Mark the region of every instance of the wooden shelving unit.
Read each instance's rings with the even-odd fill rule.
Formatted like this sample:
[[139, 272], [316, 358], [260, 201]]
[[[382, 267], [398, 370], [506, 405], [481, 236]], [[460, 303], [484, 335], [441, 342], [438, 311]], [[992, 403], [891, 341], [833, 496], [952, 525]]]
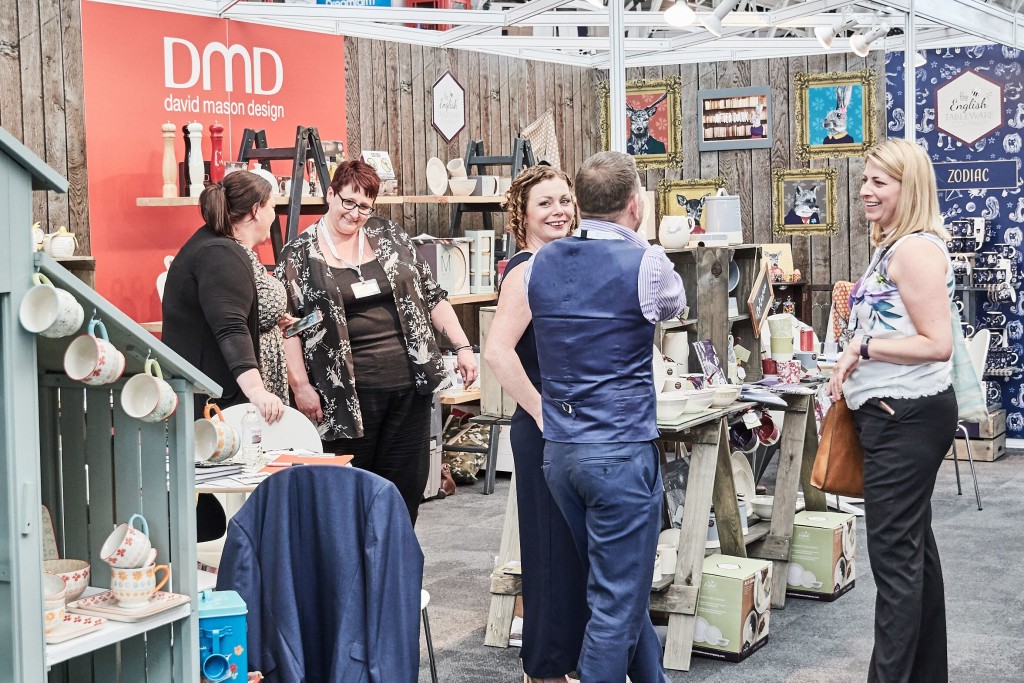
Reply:
[[[504, 196], [481, 196], [421, 195], [389, 196], [381, 195], [374, 201], [378, 204], [390, 205], [399, 204], [504, 204]], [[199, 206], [199, 199], [195, 197], [175, 197], [171, 198], [155, 197], [141, 197], [136, 199], [136, 205], [140, 207], [176, 207]], [[326, 203], [322, 197], [303, 196], [301, 202], [301, 207], [318, 208], [325, 211]], [[288, 203], [288, 197], [275, 194], [275, 205], [279, 207], [286, 207]]]

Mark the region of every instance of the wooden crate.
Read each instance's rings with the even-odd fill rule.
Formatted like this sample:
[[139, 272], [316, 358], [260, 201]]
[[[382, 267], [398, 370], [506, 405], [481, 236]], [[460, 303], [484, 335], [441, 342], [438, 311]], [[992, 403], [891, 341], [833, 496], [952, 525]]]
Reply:
[[[1006, 435], [1004, 433], [992, 439], [970, 439], [973, 459], [976, 462], [992, 462], [1006, 454]], [[963, 461], [967, 460], [966, 440], [962, 439], [956, 439], [956, 448], [958, 460]], [[952, 460], [952, 450], [944, 457]]]
[[1000, 408], [994, 410], [990, 407], [987, 421], [979, 424], [971, 423], [964, 423], [968, 436], [973, 439], [993, 439], [1006, 432], [1006, 419], [1007, 413], [1005, 409]]

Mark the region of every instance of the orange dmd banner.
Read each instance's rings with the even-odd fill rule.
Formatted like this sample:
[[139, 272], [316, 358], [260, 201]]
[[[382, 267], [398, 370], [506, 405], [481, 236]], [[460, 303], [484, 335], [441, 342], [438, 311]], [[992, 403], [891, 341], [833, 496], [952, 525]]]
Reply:
[[[322, 140], [346, 140], [343, 41], [340, 37], [174, 13], [131, 8], [87, 0], [83, 4], [84, 88], [91, 239], [98, 291], [139, 322], [161, 320], [156, 282], [171, 257], [202, 223], [198, 206], [151, 208], [137, 206], [137, 198], [162, 196], [163, 123], [175, 124], [174, 146], [176, 161], [184, 161], [185, 147], [182, 127], [194, 121], [203, 125], [202, 158], [211, 160], [210, 125], [217, 122], [224, 127], [224, 160], [235, 160], [245, 128], [265, 129], [270, 147], [292, 147], [297, 125], [317, 126]], [[276, 176], [290, 175], [290, 161], [275, 161], [270, 169]], [[269, 244], [260, 250], [265, 262], [271, 259]]]

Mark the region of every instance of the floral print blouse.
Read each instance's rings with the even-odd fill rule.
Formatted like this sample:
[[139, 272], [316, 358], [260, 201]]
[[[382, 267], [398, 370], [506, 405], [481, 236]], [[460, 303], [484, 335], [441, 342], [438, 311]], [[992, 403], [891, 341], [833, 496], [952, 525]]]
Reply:
[[[284, 283], [288, 298], [288, 312], [299, 319], [319, 309], [323, 317], [323, 323], [301, 333], [302, 350], [309, 380], [319, 393], [324, 416], [318, 430], [324, 441], [363, 436], [363, 427], [346, 317], [341, 292], [317, 240], [317, 223], [283, 247], [275, 274]], [[443, 388], [449, 381], [431, 325], [430, 311], [448, 295], [432, 278], [429, 266], [420, 258], [408, 234], [394, 222], [378, 217], [370, 217], [362, 227], [377, 260], [391, 284], [404, 338], [407, 359], [395, 359], [411, 364], [414, 386], [418, 393], [429, 394]]]
[[255, 282], [257, 290], [258, 312], [260, 373], [266, 389], [280, 398], [287, 407], [289, 400], [283, 334], [278, 322], [287, 310], [287, 300], [284, 286], [280, 281], [270, 275], [256, 253], [252, 249], [245, 248], [252, 263]]

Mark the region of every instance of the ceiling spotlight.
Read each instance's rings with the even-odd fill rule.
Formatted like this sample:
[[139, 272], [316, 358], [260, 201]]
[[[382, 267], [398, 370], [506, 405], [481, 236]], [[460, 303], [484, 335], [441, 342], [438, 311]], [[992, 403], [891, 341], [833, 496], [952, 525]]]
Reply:
[[851, 37], [850, 41], [851, 47], [854, 53], [861, 57], [867, 57], [870, 50], [870, 44], [879, 38], [888, 34], [890, 27], [886, 24], [881, 24], [867, 33], [858, 33]]
[[819, 26], [814, 29], [814, 34], [823, 48], [831, 48], [836, 37], [840, 34], [852, 29], [858, 23], [854, 17], [849, 19], [844, 19], [830, 26]]
[[664, 14], [665, 21], [670, 25], [676, 27], [684, 27], [692, 25], [696, 19], [696, 15], [692, 8], [683, 0], [677, 0]]
[[717, 6], [712, 14], [704, 15], [700, 15], [700, 20], [707, 30], [717, 37], [720, 37], [722, 33], [722, 21], [726, 15], [730, 13], [738, 4], [739, 0], [722, 0], [722, 2]]
[[927, 63], [927, 58], [923, 53], [919, 52], [915, 52], [914, 61], [914, 67], [919, 68], [924, 67]]

